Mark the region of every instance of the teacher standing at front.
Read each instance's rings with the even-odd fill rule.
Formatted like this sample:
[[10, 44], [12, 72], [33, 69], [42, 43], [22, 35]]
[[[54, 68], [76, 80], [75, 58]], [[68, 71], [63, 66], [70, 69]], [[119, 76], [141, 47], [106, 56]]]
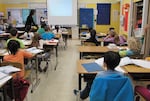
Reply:
[[34, 21], [33, 18], [33, 17], [35, 14], [35, 10], [32, 9], [30, 12], [29, 16], [27, 18], [25, 25], [25, 30], [27, 26], [30, 26], [30, 30], [32, 25], [33, 26], [37, 26]]

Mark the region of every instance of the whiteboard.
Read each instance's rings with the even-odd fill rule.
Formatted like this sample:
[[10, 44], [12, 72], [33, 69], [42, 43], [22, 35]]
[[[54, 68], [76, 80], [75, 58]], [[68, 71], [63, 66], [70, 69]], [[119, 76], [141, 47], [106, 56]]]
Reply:
[[48, 16], [48, 24], [51, 25], [77, 25], [77, 0], [47, 0], [47, 4]]

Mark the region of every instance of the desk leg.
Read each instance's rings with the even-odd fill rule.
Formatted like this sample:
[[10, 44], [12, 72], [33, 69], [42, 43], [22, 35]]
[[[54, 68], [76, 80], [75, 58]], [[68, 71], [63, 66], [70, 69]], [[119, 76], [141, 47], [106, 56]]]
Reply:
[[83, 55], [81, 51], [80, 54], [80, 56], [79, 56], [81, 60], [83, 56], [81, 55]]
[[35, 84], [34, 83], [31, 90], [31, 94], [36, 87], [37, 87], [40, 82], [40, 80], [38, 76], [39, 75], [38, 72], [38, 59], [39, 58], [35, 57], [36, 58], [35, 63], [36, 61], [35, 65], [36, 63], [36, 71]]
[[56, 51], [56, 59], [58, 56], [58, 51], [57, 46], [55, 47]]
[[79, 85], [78, 83], [79, 89], [80, 91], [81, 89], [81, 74], [79, 74], [79, 79], [78, 77], [79, 82], [78, 80]]
[[56, 70], [58, 62], [58, 50], [57, 46], [58, 48], [58, 44], [55, 48], [56, 52], [56, 63], [54, 71], [55, 70]]

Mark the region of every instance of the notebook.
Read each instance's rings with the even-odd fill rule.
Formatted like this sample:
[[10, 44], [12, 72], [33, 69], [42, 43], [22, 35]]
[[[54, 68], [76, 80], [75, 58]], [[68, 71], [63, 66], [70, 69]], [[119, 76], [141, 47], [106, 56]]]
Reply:
[[86, 63], [81, 65], [89, 72], [90, 72], [103, 71], [104, 69], [96, 63], [94, 62], [90, 63]]

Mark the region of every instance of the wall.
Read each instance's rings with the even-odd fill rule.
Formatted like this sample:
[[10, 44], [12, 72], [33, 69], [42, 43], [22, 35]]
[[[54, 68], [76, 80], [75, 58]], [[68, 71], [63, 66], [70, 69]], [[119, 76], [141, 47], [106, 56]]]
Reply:
[[27, 3], [23, 3], [23, 4], [0, 4], [1, 5], [2, 5], [0, 11], [4, 12], [4, 16], [7, 16], [7, 9], [11, 8], [15, 8], [13, 9], [18, 8], [16, 9], [20, 8], [18, 9], [27, 8], [28, 8], [28, 4]]
[[[95, 27], [97, 32], [101, 32], [106, 33], [110, 27], [114, 27], [117, 33], [119, 33], [120, 21], [120, 13], [119, 15], [120, 11], [120, 3], [115, 3], [111, 5], [111, 18], [110, 22], [111, 20], [110, 25], [97, 25], [95, 21]], [[97, 4], [87, 4], [86, 6], [87, 8], [91, 8], [96, 9]], [[96, 19], [96, 16], [95, 17]]]

